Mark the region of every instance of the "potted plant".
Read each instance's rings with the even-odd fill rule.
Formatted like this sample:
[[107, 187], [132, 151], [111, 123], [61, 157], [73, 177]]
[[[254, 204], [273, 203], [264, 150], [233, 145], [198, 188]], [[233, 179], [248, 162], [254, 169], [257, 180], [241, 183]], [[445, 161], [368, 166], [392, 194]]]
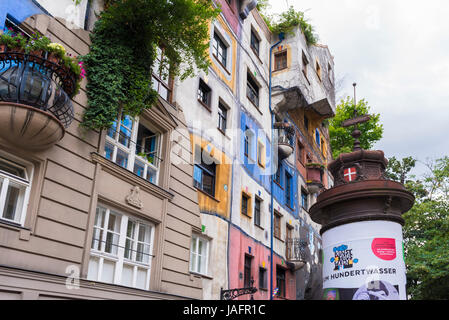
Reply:
[[44, 57], [48, 46], [51, 43], [49, 39], [46, 37], [37, 32], [32, 37], [28, 43], [26, 50], [26, 51], [29, 55], [29, 60], [33, 62], [40, 63], [42, 63]]

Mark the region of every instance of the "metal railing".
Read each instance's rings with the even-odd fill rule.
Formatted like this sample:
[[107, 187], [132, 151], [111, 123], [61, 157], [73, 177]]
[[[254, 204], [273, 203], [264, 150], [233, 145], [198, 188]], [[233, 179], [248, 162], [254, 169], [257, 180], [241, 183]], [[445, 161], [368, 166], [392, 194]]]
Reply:
[[308, 241], [298, 238], [290, 238], [286, 240], [286, 259], [289, 261], [306, 261], [307, 256], [307, 252], [306, 250], [308, 245]]
[[0, 53], [0, 101], [17, 103], [26, 105], [52, 114], [67, 128], [73, 120], [74, 116], [73, 106], [70, 97], [65, 89], [73, 90], [73, 79], [69, 79], [69, 75], [63, 76], [63, 72], [56, 72], [55, 69], [58, 68], [54, 63], [48, 61], [43, 57], [38, 58], [28, 54], [8, 51]]

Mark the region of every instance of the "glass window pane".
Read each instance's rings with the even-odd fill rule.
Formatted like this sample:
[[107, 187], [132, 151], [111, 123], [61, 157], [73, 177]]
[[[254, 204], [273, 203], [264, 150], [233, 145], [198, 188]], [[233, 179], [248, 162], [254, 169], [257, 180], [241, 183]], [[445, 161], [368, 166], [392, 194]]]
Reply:
[[17, 166], [14, 165], [8, 161], [3, 161], [0, 157], [0, 171], [3, 171], [9, 173], [13, 175], [21, 178], [26, 179], [26, 174], [24, 168]]
[[140, 224], [142, 225], [139, 225], [139, 231], [138, 240], [141, 242], [149, 243], [149, 238], [150, 230], [148, 226], [144, 225]]
[[202, 184], [203, 188], [202, 190], [209, 194], [213, 196], [214, 194], [214, 177], [204, 172], [203, 173], [203, 179]]
[[112, 160], [114, 147], [113, 146], [112, 144], [108, 143], [106, 143], [105, 146], [105, 157], [110, 160]]
[[190, 270], [194, 272], [197, 272], [197, 255], [195, 253], [191, 252], [190, 259]]
[[119, 165], [125, 168], [127, 168], [128, 160], [128, 154], [125, 152], [119, 149], [117, 149], [117, 153], [116, 160], [115, 162]]
[[146, 244], [140, 243], [139, 242], [137, 246], [136, 261], [137, 261], [145, 263], [149, 263], [150, 257], [150, 246]]
[[158, 92], [161, 97], [166, 100], [168, 100], [169, 93], [166, 87], [162, 85], [160, 85], [159, 88], [159, 92]]
[[121, 280], [121, 284], [125, 286], [132, 286], [133, 284], [133, 277], [134, 267], [126, 264], [124, 264], [123, 267], [122, 275]]
[[141, 289], [145, 289], [146, 288], [147, 270], [148, 269], [138, 268], [137, 270], [136, 287]]
[[9, 219], [18, 222], [20, 219], [20, 212], [22, 205], [23, 200], [21, 195], [22, 191], [21, 189], [11, 184], [8, 187], [3, 215], [3, 218]]
[[123, 126], [121, 126], [119, 134], [119, 138], [118, 141], [123, 145], [129, 148], [130, 146], [131, 134], [131, 130], [126, 128]]
[[141, 162], [136, 160], [134, 165], [134, 169], [133, 172], [137, 175], [141, 177], [145, 177], [144, 176], [145, 165]]
[[114, 254], [116, 255], [118, 250], [119, 236], [119, 235], [109, 232], [108, 232], [106, 236], [105, 251], [105, 252], [109, 253]]
[[114, 121], [111, 127], [108, 129], [107, 134], [110, 137], [114, 139], [115, 139], [115, 136], [117, 128], [117, 121]]
[[103, 234], [103, 230], [99, 229], [94, 227], [94, 229], [92, 241], [92, 249], [99, 250], [100, 252], [101, 248], [101, 243]]
[[133, 251], [132, 250], [134, 242], [132, 240], [128, 239], [126, 239], [125, 246], [125, 250], [124, 254], [125, 258], [132, 260], [132, 255]]
[[115, 270], [115, 262], [104, 259], [103, 266], [101, 281], [109, 283], [113, 283]]
[[97, 281], [98, 279], [99, 262], [99, 258], [97, 257], [90, 257], [88, 268], [88, 270], [87, 279], [90, 280]]
[[147, 169], [147, 175], [146, 179], [151, 182], [154, 183], [156, 183], [156, 173], [158, 173], [151, 168], [149, 166]]

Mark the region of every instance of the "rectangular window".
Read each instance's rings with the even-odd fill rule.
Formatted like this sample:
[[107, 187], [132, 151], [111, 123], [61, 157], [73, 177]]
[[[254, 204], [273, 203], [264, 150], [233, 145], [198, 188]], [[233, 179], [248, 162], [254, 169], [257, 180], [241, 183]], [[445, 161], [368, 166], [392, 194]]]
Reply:
[[241, 206], [241, 213], [247, 216], [251, 215], [249, 213], [250, 197], [244, 193], [242, 193]]
[[190, 254], [190, 271], [193, 272], [205, 275], [207, 275], [208, 271], [208, 261], [209, 241], [204, 238], [196, 235], [192, 235], [191, 247]]
[[307, 132], [308, 132], [309, 128], [309, 121], [307, 117], [307, 116], [304, 115], [304, 126]]
[[302, 72], [305, 77], [308, 82], [308, 66], [309, 62], [303, 50], [302, 55]]
[[247, 255], [245, 255], [244, 266], [244, 287], [247, 288], [251, 287], [252, 273], [251, 274], [252, 264], [252, 257]]
[[286, 50], [281, 52], [275, 53], [274, 58], [274, 71], [282, 70], [283, 69], [287, 68], [287, 52]]
[[259, 87], [258, 85], [250, 73], [248, 71], [247, 76], [247, 96], [250, 101], [257, 107], [259, 107]]
[[251, 47], [256, 54], [259, 55], [260, 40], [259, 39], [257, 35], [254, 30], [251, 30], [251, 38], [250, 43]]
[[254, 218], [254, 224], [258, 226], [261, 226], [261, 203], [262, 201], [260, 199], [256, 197], [255, 200]]
[[275, 210], [274, 213], [274, 236], [279, 239], [281, 239], [281, 217], [280, 213]]
[[318, 127], [315, 131], [315, 141], [318, 147], [320, 148], [321, 139], [320, 138], [320, 133], [318, 129]]
[[104, 156], [119, 165], [152, 183], [157, 184], [158, 180], [160, 163], [161, 135], [143, 125], [139, 119], [133, 119], [128, 116], [119, 116], [119, 120], [115, 121], [111, 127], [107, 132], [105, 145]]
[[286, 205], [290, 208], [294, 207], [293, 206], [292, 201], [292, 177], [287, 171], [285, 177], [286, 178], [285, 185], [285, 193]]
[[320, 82], [321, 80], [322, 82], [322, 78], [321, 67], [318, 61], [316, 61], [316, 72]]
[[244, 138], [244, 156], [249, 159], [253, 159], [253, 146], [254, 134], [252, 130], [247, 126], [245, 127]]
[[152, 88], [165, 100], [169, 102], [171, 101], [172, 82], [170, 78], [169, 66], [166, 58], [164, 54], [164, 50], [158, 47], [157, 50], [157, 55], [154, 63], [152, 81]]
[[265, 152], [265, 147], [261, 141], [258, 141], [258, 147], [257, 158], [259, 166], [264, 167], [265, 167], [265, 161], [266, 157]]
[[210, 109], [211, 95], [211, 90], [209, 86], [201, 79], [200, 79], [198, 91], [198, 100], [204, 105], [208, 108]]
[[226, 68], [227, 64], [227, 47], [223, 41], [217, 33], [214, 33], [213, 46], [213, 53], [217, 60]]
[[[195, 159], [194, 172], [194, 186], [199, 189], [213, 197], [215, 196], [215, 185], [216, 165], [213, 159], [203, 159], [203, 155], [200, 159]], [[202, 155], [202, 150], [198, 149], [200, 150], [200, 155]]]
[[277, 295], [281, 297], [285, 297], [286, 295], [285, 274], [285, 270], [282, 268], [278, 266], [276, 266], [276, 286], [278, 289], [278, 293]]
[[301, 189], [301, 202], [302, 208], [306, 210], [307, 212], [309, 208], [308, 207], [308, 193], [303, 189]]
[[22, 225], [24, 224], [31, 183], [32, 167], [28, 168], [15, 162], [2, 157], [0, 157], [0, 220], [2, 220]]
[[96, 212], [94, 224], [90, 256], [87, 279], [89, 280], [109, 283], [149, 290], [150, 274], [151, 267], [154, 236], [154, 225], [139, 220], [133, 217], [103, 206], [98, 206]]
[[220, 102], [219, 101], [218, 110], [218, 127], [221, 131], [225, 132], [226, 131], [227, 123], [227, 113], [228, 111], [226, 107]]
[[267, 270], [265, 268], [259, 267], [259, 288], [262, 289], [267, 289]]
[[298, 149], [298, 155], [297, 153], [298, 160], [300, 163], [304, 165], [305, 161], [305, 148], [303, 144], [298, 140], [297, 143]]

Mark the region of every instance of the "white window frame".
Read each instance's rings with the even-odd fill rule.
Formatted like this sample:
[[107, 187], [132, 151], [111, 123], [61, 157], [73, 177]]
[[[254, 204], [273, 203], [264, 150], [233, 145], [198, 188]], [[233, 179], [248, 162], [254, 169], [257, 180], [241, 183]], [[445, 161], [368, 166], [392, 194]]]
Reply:
[[[0, 220], [15, 224], [19, 224], [20, 226], [24, 226], [29, 200], [32, 182], [32, 178], [34, 174], [34, 166], [30, 163], [8, 154], [1, 152], [0, 155], [1, 160], [14, 166], [24, 170], [25, 178], [18, 177], [6, 172], [0, 170], [0, 177], [2, 180], [0, 191]], [[16, 208], [16, 214], [17, 218], [13, 220], [3, 217], [7, 194], [9, 185], [13, 185], [21, 190], [19, 197], [22, 198], [17, 202], [22, 203], [18, 214]]]
[[[209, 247], [210, 243], [209, 239], [200, 236], [195, 234], [192, 234], [192, 238], [190, 252], [190, 259], [189, 268], [190, 272], [206, 275], [208, 274], [209, 256]], [[202, 272], [198, 271], [199, 263], [199, 257], [203, 257], [205, 261], [204, 265], [206, 269]], [[203, 242], [203, 246], [205, 254], [201, 254], [198, 252], [199, 244], [200, 241]], [[195, 262], [196, 270], [193, 270], [193, 264], [192, 257], [197, 260]], [[193, 243], [196, 242], [196, 252], [193, 251]]]
[[106, 132], [106, 140], [104, 154], [106, 158], [106, 145], [108, 144], [112, 146], [113, 150], [110, 160], [115, 163], [117, 158], [118, 150], [122, 151], [128, 155], [126, 169], [134, 173], [134, 167], [136, 160], [144, 165], [144, 169], [143, 178], [148, 181], [147, 176], [150, 169], [154, 174], [154, 179], [153, 183], [157, 185], [159, 181], [161, 162], [159, 155], [161, 155], [162, 149], [163, 134], [157, 130], [150, 126], [148, 126], [146, 122], [141, 124], [148, 129], [154, 132], [157, 138], [155, 148], [156, 152], [155, 165], [151, 163], [146, 159], [136, 154], [138, 129], [141, 122], [140, 117], [131, 118], [132, 124], [129, 148], [119, 142], [122, 117], [122, 115], [119, 115], [116, 127], [115, 138], [110, 137]]
[[[101, 245], [100, 250], [92, 248], [93, 244], [96, 239], [92, 239], [89, 263], [91, 258], [99, 259], [97, 276], [93, 277], [88, 273], [87, 280], [102, 282], [102, 276], [104, 260], [115, 263], [112, 285], [113, 284], [128, 286], [129, 285], [122, 284], [122, 274], [124, 265], [129, 265], [133, 267], [133, 277], [131, 287], [140, 289], [149, 290], [150, 284], [150, 277], [154, 243], [154, 239], [155, 225], [149, 222], [142, 222], [141, 220], [117, 211], [108, 207], [103, 205], [99, 205], [96, 210], [106, 210], [105, 213], [104, 225], [100, 227], [103, 231], [101, 240]], [[144, 225], [150, 228], [149, 243], [149, 258], [147, 263], [137, 261], [134, 259], [125, 258], [125, 247], [127, 236], [127, 228], [129, 220], [135, 222], [137, 226], [135, 229], [137, 232], [132, 249], [134, 253], [131, 257], [135, 256], [138, 240], [138, 231], [140, 225]], [[111, 232], [107, 228], [111, 211], [121, 218], [119, 232], [114, 234], [119, 235], [117, 254], [105, 252], [106, 238], [108, 232]], [[137, 274], [138, 268], [146, 270], [145, 284], [143, 288], [137, 286]], [[96, 224], [93, 228], [99, 228]]]

